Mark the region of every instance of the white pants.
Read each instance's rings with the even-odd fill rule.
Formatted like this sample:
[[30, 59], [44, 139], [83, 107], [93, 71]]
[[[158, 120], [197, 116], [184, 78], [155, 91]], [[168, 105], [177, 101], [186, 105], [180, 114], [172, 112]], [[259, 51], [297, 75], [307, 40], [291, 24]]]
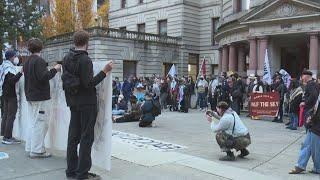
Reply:
[[28, 129], [28, 134], [26, 140], [26, 145], [25, 149], [27, 152], [38, 153], [44, 153], [45, 151], [45, 146], [44, 141], [46, 134], [48, 130], [48, 126], [49, 112], [48, 107], [47, 105], [48, 101], [39, 101], [37, 102], [28, 102], [29, 104], [28, 111], [30, 122]]

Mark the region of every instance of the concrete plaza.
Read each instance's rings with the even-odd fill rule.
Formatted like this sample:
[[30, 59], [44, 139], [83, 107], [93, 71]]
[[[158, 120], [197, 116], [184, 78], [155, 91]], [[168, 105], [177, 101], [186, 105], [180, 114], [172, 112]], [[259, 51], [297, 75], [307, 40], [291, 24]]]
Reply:
[[[249, 128], [252, 139], [252, 143], [249, 148], [250, 154], [247, 158], [243, 159], [237, 158], [236, 162], [220, 162], [218, 158], [224, 155], [220, 150], [214, 139], [214, 135], [211, 131], [203, 113], [194, 110], [187, 114], [172, 112], [165, 112], [157, 118], [155, 127], [143, 129], [137, 127], [137, 123], [114, 124], [113, 129], [117, 131], [124, 132], [178, 145], [186, 147], [182, 149], [166, 152], [140, 147], [133, 147], [132, 144], [127, 144], [123, 142], [113, 141], [112, 164], [112, 170], [109, 172], [104, 172], [94, 167], [92, 171], [102, 175], [103, 179], [121, 179], [125, 180], [140, 179], [152, 179], [156, 180], [161, 179], [188, 179], [192, 180], [197, 179], [201, 180], [208, 179], [247, 179], [258, 180], [263, 179], [320, 180], [320, 176], [307, 173], [299, 175], [289, 175], [288, 171], [293, 168], [296, 162], [301, 144], [305, 136], [304, 128], [297, 131], [286, 130], [284, 124], [273, 123], [266, 120], [251, 120], [242, 116], [245, 123]], [[9, 154], [9, 158], [0, 160], [0, 180], [7, 180], [11, 179], [24, 180], [56, 180], [65, 179], [64, 172], [66, 165], [65, 157], [55, 157], [43, 160], [30, 160], [25, 153], [23, 145], [17, 145], [7, 146], [0, 144], [0, 152], [4, 152]], [[311, 159], [307, 170], [312, 169], [312, 164]]]

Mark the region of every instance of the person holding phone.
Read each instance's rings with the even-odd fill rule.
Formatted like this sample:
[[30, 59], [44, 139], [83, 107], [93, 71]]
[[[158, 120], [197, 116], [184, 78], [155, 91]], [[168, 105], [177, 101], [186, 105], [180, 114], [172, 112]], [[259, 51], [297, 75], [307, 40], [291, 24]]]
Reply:
[[222, 101], [217, 104], [217, 112], [207, 111], [206, 113], [207, 119], [211, 126], [212, 131], [216, 133], [216, 140], [220, 147], [222, 151], [228, 154], [218, 160], [225, 161], [235, 161], [235, 156], [232, 150], [239, 151], [242, 153], [238, 156], [242, 158], [250, 154], [247, 148], [251, 143], [250, 135], [247, 128], [241, 120], [237, 113], [231, 109], [228, 103]]

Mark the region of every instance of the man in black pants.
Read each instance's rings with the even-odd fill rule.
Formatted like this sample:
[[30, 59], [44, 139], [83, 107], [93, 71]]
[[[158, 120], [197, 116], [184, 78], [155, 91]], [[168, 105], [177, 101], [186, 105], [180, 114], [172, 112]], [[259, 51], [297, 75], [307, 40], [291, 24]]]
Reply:
[[[88, 50], [89, 34], [85, 31], [79, 31], [74, 34], [74, 40], [75, 48], [70, 50], [70, 52], [64, 57], [63, 64], [63, 73], [62, 77], [65, 93], [67, 105], [70, 107], [71, 113], [71, 117], [68, 136], [67, 159], [67, 164], [66, 177], [72, 179], [101, 179], [98, 175], [89, 172], [92, 164], [91, 159], [91, 150], [94, 139], [94, 128], [97, 116], [97, 96], [95, 86], [102, 82], [108, 73], [111, 72], [113, 66], [112, 62], [108, 63], [96, 76], [93, 76], [93, 65], [91, 60], [88, 55], [87, 48]], [[77, 147], [80, 143], [79, 157], [77, 153]]]

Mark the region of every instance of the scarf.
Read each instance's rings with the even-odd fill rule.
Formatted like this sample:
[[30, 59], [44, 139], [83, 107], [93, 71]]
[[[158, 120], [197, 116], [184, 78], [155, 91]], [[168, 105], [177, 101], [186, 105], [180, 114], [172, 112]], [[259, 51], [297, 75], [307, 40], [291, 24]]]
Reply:
[[18, 73], [16, 68], [13, 64], [13, 63], [8, 60], [5, 60], [0, 66], [0, 96], [2, 96], [2, 88], [5, 78], [5, 77], [9, 72], [15, 75]]
[[301, 87], [297, 87], [299, 88], [294, 89], [292, 93], [290, 95], [289, 102], [293, 101], [296, 97], [304, 93], [303, 92], [303, 91]]

